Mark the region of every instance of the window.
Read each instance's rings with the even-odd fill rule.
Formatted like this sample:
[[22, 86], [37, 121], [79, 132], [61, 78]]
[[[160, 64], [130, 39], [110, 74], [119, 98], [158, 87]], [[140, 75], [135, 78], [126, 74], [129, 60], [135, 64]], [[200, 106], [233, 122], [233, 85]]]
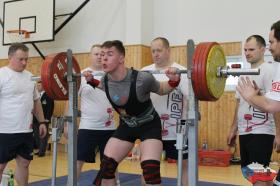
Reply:
[[[237, 84], [238, 80], [238, 76], [228, 76], [227, 80], [226, 81], [225, 91], [235, 91], [235, 88]], [[232, 64], [241, 64], [241, 68], [245, 68], [244, 67], [242, 56], [226, 56], [227, 64], [227, 66], [231, 67]]]

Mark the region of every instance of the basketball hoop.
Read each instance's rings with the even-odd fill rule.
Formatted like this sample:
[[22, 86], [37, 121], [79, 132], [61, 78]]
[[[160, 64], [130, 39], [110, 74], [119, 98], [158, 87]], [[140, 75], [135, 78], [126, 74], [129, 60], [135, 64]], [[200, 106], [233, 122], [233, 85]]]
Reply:
[[30, 33], [28, 31], [24, 30], [8, 30], [7, 33], [9, 36], [9, 40], [10, 38], [11, 43], [20, 43], [24, 41], [25, 39], [30, 38]]

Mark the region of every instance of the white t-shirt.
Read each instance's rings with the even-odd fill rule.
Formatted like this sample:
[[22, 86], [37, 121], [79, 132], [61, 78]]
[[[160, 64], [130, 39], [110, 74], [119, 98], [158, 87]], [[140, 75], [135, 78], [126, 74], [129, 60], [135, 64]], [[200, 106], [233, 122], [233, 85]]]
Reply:
[[23, 133], [32, 132], [32, 112], [34, 105], [34, 100], [40, 99], [40, 97], [35, 85], [37, 83], [31, 80], [32, 74], [25, 70], [22, 72], [17, 72], [13, 70], [6, 66], [1, 68], [0, 69], [0, 133]]
[[[186, 119], [187, 117], [187, 105], [188, 83], [188, 79], [187, 74], [181, 74], [181, 80], [179, 85], [172, 92], [167, 95], [160, 96], [160, 95], [153, 93], [151, 93], [151, 99], [155, 108], [159, 115], [161, 119], [162, 127], [163, 130], [162, 135], [162, 139], [165, 140], [176, 140], [176, 126], [177, 120], [179, 123], [181, 119]], [[153, 74], [157, 81], [169, 81], [168, 77], [164, 74]], [[155, 65], [156, 64], [152, 64], [143, 68], [142, 70], [156, 70]], [[185, 70], [186, 68], [176, 63], [173, 63], [172, 66], [182, 70]]]
[[[113, 114], [114, 116], [113, 109], [106, 96], [105, 92], [97, 88], [94, 89], [93, 87], [87, 84], [85, 78], [83, 77], [81, 81], [81, 87], [80, 85], [79, 95], [81, 98], [81, 118], [80, 122], [79, 129], [100, 130], [114, 130], [116, 127], [114, 121]], [[83, 72], [88, 70], [93, 71], [92, 69], [88, 67], [81, 72]], [[99, 79], [100, 81], [101, 76], [96, 76], [95, 79]]]
[[[238, 130], [240, 135], [251, 134], [266, 134], [275, 135], [275, 125], [273, 117], [273, 115], [268, 113], [263, 112], [253, 107], [246, 102], [239, 94], [240, 93], [236, 93], [236, 98], [240, 99], [239, 109], [238, 112]], [[257, 84], [260, 89], [261, 89], [261, 93], [263, 94], [270, 91], [271, 89], [271, 82], [273, 81], [274, 73], [275, 75], [275, 70], [278, 68], [279, 64], [275, 62], [265, 62], [259, 66], [260, 70], [260, 75], [253, 75], [249, 76], [251, 80], [254, 80]]]
[[[273, 100], [280, 101], [280, 66], [279, 64], [276, 72], [275, 72], [273, 81], [271, 87], [272, 87], [270, 91], [265, 94], [266, 97]], [[275, 63], [277, 63], [276, 61]]]

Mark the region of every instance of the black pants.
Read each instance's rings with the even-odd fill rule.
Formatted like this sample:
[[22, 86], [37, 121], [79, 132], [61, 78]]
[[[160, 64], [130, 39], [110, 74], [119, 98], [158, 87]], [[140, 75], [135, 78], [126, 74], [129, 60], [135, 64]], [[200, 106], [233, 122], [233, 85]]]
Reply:
[[38, 155], [44, 155], [46, 151], [48, 143], [49, 136], [48, 132], [48, 128], [49, 124], [46, 124], [47, 132], [46, 136], [44, 138], [40, 138], [39, 131], [39, 125], [38, 123], [34, 123], [33, 126], [34, 142], [35, 143], [34, 146], [35, 148], [39, 149]]

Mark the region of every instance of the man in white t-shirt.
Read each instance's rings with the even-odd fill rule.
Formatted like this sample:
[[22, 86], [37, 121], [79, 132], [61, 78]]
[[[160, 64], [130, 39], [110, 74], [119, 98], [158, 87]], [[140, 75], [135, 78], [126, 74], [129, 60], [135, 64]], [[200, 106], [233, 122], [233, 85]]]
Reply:
[[[104, 149], [107, 142], [114, 132], [116, 128], [114, 121], [114, 116], [113, 109], [107, 98], [103, 90], [97, 89], [93, 89], [86, 81], [84, 76], [81, 81], [81, 85], [78, 94], [80, 96], [81, 106], [81, 115], [78, 133], [77, 148], [77, 175], [78, 179], [79, 179], [82, 168], [85, 162], [90, 163], [95, 163], [95, 159], [97, 151], [97, 149], [100, 153], [100, 161], [102, 160], [104, 153]], [[92, 45], [90, 53], [90, 66], [82, 70], [82, 72], [86, 71], [95, 72], [102, 72], [101, 55], [101, 45]], [[101, 76], [96, 76], [95, 78], [100, 80]]]
[[[275, 142], [279, 144], [279, 131], [277, 133], [275, 129], [279, 130], [279, 121], [274, 123], [273, 114], [262, 111], [252, 106], [237, 93], [236, 95], [237, 101], [235, 112], [235, 115], [228, 138], [228, 146], [234, 146], [237, 133], [238, 132], [239, 136], [241, 163], [242, 170], [246, 170], [247, 166], [252, 163], [258, 163], [264, 165], [265, 167], [269, 166], [273, 148], [274, 137], [276, 132], [276, 138]], [[246, 39], [244, 47], [244, 52], [248, 63], [250, 63], [252, 68], [260, 68], [260, 75], [256, 76], [255, 75], [249, 76], [251, 80], [255, 81], [263, 94], [271, 90], [271, 83], [278, 67], [279, 63], [268, 61], [270, 62], [264, 62], [264, 56], [266, 43], [263, 37], [259, 35], [252, 35]], [[254, 183], [255, 186], [259, 185], [268, 186], [272, 185], [272, 180], [267, 181], [259, 180]], [[243, 175], [246, 179], [247, 175]]]
[[[237, 89], [242, 97], [248, 102], [255, 107], [272, 113], [280, 111], [280, 68], [278, 68], [276, 73], [274, 75], [274, 80], [272, 83], [272, 90], [269, 92], [264, 95], [266, 96], [259, 95], [259, 89], [251, 82], [249, 78], [244, 78], [240, 80]], [[271, 30], [269, 34], [269, 40], [270, 44], [269, 49], [273, 57], [276, 62], [280, 62], [280, 20], [272, 25]]]
[[[259, 94], [260, 90], [257, 85], [248, 78], [242, 78], [239, 82], [237, 88], [238, 91], [243, 98], [251, 105], [261, 110], [272, 113], [279, 112], [280, 110], [280, 75], [280, 68], [279, 66], [277, 70], [274, 74], [274, 78], [272, 83], [272, 87], [271, 91], [270, 91], [263, 96], [263, 95]], [[273, 57], [276, 62], [280, 62], [280, 21], [276, 21], [271, 27], [271, 30], [269, 34], [269, 40], [270, 44], [269, 49]], [[280, 185], [280, 172], [278, 172], [278, 175], [275, 181], [274, 185]], [[276, 145], [276, 151], [280, 153], [280, 149], [279, 145]], [[280, 117], [274, 119], [274, 120], [278, 121]]]
[[29, 49], [24, 44], [18, 43], [14, 43], [9, 47], [8, 54], [8, 60], [9, 62], [7, 66], [0, 68], [0, 184], [1, 182], [3, 172], [8, 162], [15, 158], [16, 162], [16, 168], [15, 179], [18, 185], [19, 186], [27, 186], [28, 182], [29, 166], [30, 162], [33, 158], [33, 145], [32, 122], [32, 112], [38, 120], [40, 125], [39, 130], [40, 136], [43, 137], [46, 135], [46, 122], [44, 118], [43, 112], [40, 100], [40, 96], [36, 88], [36, 82], [31, 81], [32, 74], [28, 71], [25, 70], [27, 63]]
[[[155, 108], [159, 115], [161, 119], [162, 127], [162, 132], [163, 148], [166, 154], [166, 158], [170, 161], [177, 160], [178, 158], [178, 152], [176, 148], [176, 137], [177, 139], [176, 130], [176, 124], [182, 120], [180, 119], [186, 119], [187, 100], [188, 82], [187, 74], [181, 74], [182, 77], [179, 85], [173, 91], [166, 95], [161, 96], [157, 94], [151, 93], [151, 99]], [[143, 68], [142, 70], [165, 70], [169, 67], [175, 67], [181, 70], [185, 70], [186, 68], [170, 60], [170, 52], [169, 43], [167, 39], [162, 37], [159, 37], [154, 39], [151, 43], [151, 49], [153, 61], [154, 63], [150, 65]], [[187, 185], [187, 159], [188, 157], [187, 148], [184, 148], [183, 153], [183, 177], [182, 182], [183, 186]], [[154, 74], [155, 79], [159, 81], [165, 81], [169, 78], [164, 74]]]

